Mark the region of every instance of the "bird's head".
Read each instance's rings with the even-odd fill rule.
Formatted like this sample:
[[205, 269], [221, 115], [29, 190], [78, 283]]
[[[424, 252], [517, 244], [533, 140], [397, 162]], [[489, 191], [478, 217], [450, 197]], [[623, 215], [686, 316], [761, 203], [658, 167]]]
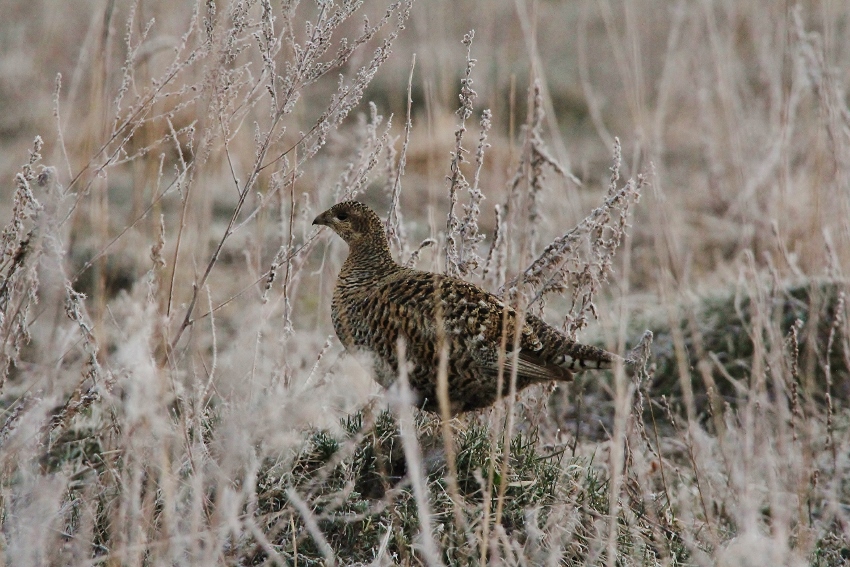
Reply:
[[368, 241], [372, 241], [376, 243], [386, 243], [386, 238], [383, 226], [377, 214], [365, 204], [355, 201], [345, 201], [335, 205], [316, 217], [312, 224], [328, 226], [351, 246]]

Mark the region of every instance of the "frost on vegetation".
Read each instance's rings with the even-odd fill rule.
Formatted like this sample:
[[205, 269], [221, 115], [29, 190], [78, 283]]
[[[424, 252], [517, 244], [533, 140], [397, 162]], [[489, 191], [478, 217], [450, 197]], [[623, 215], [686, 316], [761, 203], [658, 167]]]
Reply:
[[[613, 258], [626, 232], [632, 205], [636, 203], [647, 183], [643, 174], [620, 184], [621, 152], [619, 140], [615, 140], [610, 181], [605, 200], [574, 228], [555, 239], [538, 254], [539, 227], [541, 223], [540, 198], [547, 185], [547, 172], [552, 171], [567, 179], [573, 179], [549, 152], [543, 136], [544, 115], [541, 84], [535, 80], [530, 89], [531, 110], [530, 122], [522, 127], [524, 145], [516, 170], [508, 185], [508, 195], [504, 203], [495, 206], [496, 226], [485, 259], [477, 252], [485, 236], [479, 230], [478, 222], [484, 195], [480, 187], [480, 175], [487, 146], [487, 137], [491, 124], [491, 114], [487, 109], [482, 113], [472, 184], [468, 183], [459, 165], [466, 160], [462, 140], [475, 96], [470, 76], [474, 61], [469, 55], [470, 34], [463, 39], [467, 49], [467, 71], [461, 90], [460, 124], [455, 133], [456, 143], [449, 180], [449, 207], [446, 238], [446, 273], [456, 276], [474, 274], [504, 294], [512, 296], [521, 291], [529, 296], [528, 307], [540, 304], [547, 295], [567, 293], [571, 299], [571, 309], [565, 325], [567, 332], [572, 336], [587, 325], [589, 317], [597, 317], [594, 299], [613, 270]], [[537, 257], [506, 282], [508, 269], [530, 254]], [[460, 191], [465, 191], [468, 198], [461, 217], [456, 212]]]
[[[356, 22], [361, 2], [261, 2], [199, 2], [161, 68], [149, 63], [158, 23], [140, 21], [141, 3], [131, 8], [109, 105], [108, 136], [81, 160], [69, 143], [67, 190], [59, 192], [56, 169], [42, 167], [40, 138], [16, 179], [0, 259], [0, 390], [3, 416], [0, 431], [0, 535], [8, 564], [416, 564], [617, 565], [754, 564], [767, 553], [775, 564], [838, 565], [846, 558], [847, 399], [848, 329], [846, 289], [814, 287], [805, 301], [796, 292], [760, 318], [757, 301], [729, 302], [711, 333], [712, 316], [684, 317], [655, 335], [667, 354], [649, 359], [650, 335], [628, 356], [637, 372], [624, 397], [575, 409], [546, 394], [516, 402], [523, 426], [508, 432], [502, 408], [446, 423], [405, 406], [387, 414], [367, 372], [338, 357], [338, 341], [301, 332], [326, 324], [330, 288], [311, 218], [327, 202], [373, 195], [381, 180], [390, 208], [386, 229], [398, 258], [412, 266], [434, 239], [411, 246], [400, 206], [409, 124], [399, 153], [388, 118], [372, 103], [342, 140], [351, 161], [327, 188], [308, 185], [315, 158], [356, 106], [408, 19], [411, 2], [394, 2], [374, 21]], [[491, 111], [476, 112], [471, 32], [462, 40], [466, 53], [447, 187], [445, 270], [537, 307], [557, 293], [572, 300], [565, 328], [574, 335], [596, 314], [595, 299], [614, 272], [613, 260], [647, 180], [642, 176], [623, 182], [619, 140], [603, 202], [572, 229], [546, 243], [544, 195], [570, 176], [547, 148], [541, 84], [532, 83], [517, 166], [495, 211], [492, 235], [482, 229], [489, 145], [496, 137]], [[144, 158], [151, 159], [150, 199], [119, 229], [111, 225], [83, 272], [149, 223], [138, 279], [119, 299], [89, 296], [65, 270], [67, 234], [96, 198], [99, 184], [115, 181]], [[799, 18], [793, 21], [812, 83], [839, 119], [828, 121], [837, 145], [847, 112], [834, 99], [817, 35], [804, 32]], [[204, 181], [227, 176], [225, 211], [195, 225], [209, 197]], [[616, 419], [622, 437], [581, 438], [585, 423]], [[690, 384], [698, 418], [686, 422], [677, 408]], [[804, 322], [796, 307], [818, 303], [822, 308]], [[701, 359], [683, 364], [676, 349]], [[299, 115], [298, 104], [322, 104]], [[340, 422], [335, 416], [365, 406]], [[837, 257], [830, 275], [842, 274]], [[596, 385], [611, 390], [603, 374]]]
[[44, 226], [39, 217], [45, 209], [33, 192], [33, 184], [44, 188], [50, 183], [49, 170], [43, 169], [40, 175], [36, 169], [42, 157], [43, 140], [36, 136], [28, 161], [15, 176], [15, 190], [12, 207], [12, 218], [2, 232], [2, 256], [0, 260], [0, 332], [3, 338], [2, 352], [0, 352], [0, 393], [8, 376], [10, 365], [18, 362], [22, 347], [30, 340], [29, 329], [30, 309], [37, 301], [37, 291], [39, 284], [37, 269], [39, 258], [43, 252]]
[[373, 103], [369, 103], [369, 118], [362, 114], [358, 116], [358, 126], [355, 131], [357, 136], [356, 144], [357, 150], [354, 158], [346, 164], [334, 188], [333, 194], [335, 202], [347, 200], [356, 198], [363, 188], [369, 181], [375, 168], [379, 165], [381, 155], [389, 144], [392, 125], [391, 118], [387, 120], [382, 130], [378, 129], [384, 122], [384, 117], [378, 113], [377, 106]]
[[[233, 390], [219, 382], [223, 359], [237, 349], [252, 381], [276, 355], [282, 383], [301, 371], [302, 346], [256, 332], [253, 352], [214, 316], [217, 310], [243, 296], [245, 289], [223, 300], [215, 295], [232, 275], [217, 269], [230, 252], [233, 239], [261, 223], [276, 202], [290, 217], [281, 220], [280, 245], [260, 295], [260, 319], [283, 310], [283, 327], [292, 329], [294, 301], [310, 248], [308, 235], [295, 231], [296, 222], [309, 227], [309, 199], [296, 199], [295, 185], [307, 165], [357, 105], [409, 19], [412, 0], [387, 3], [375, 20], [354, 21], [364, 12], [363, 2], [261, 2], [203, 2], [193, 5], [182, 34], [176, 39], [157, 36], [163, 26], [153, 18], [141, 22], [142, 10], [132, 2], [120, 37], [104, 34], [104, 58], [121, 52], [121, 60], [104, 65], [105, 122], [94, 127], [79, 113], [66, 111], [61, 79], [57, 77], [54, 104], [58, 144], [67, 175], [60, 193], [56, 169], [41, 167], [42, 140], [37, 137], [30, 158], [16, 177], [11, 219], [3, 231], [0, 264], [0, 393], [4, 407], [0, 435], [4, 482], [25, 475], [81, 474], [66, 493], [60, 482], [50, 497], [62, 505], [44, 511], [49, 517], [36, 523], [48, 537], [32, 537], [49, 553], [65, 553], [50, 545], [68, 533], [79, 559], [19, 555], [15, 560], [59, 564], [113, 554], [111, 561], [135, 563], [147, 538], [138, 527], [148, 522], [167, 545], [171, 564], [192, 555], [202, 565], [205, 552], [192, 548], [199, 539], [176, 534], [208, 532], [203, 548], [216, 554], [228, 544], [222, 526], [209, 524], [204, 508], [212, 499], [232, 529], [251, 531], [238, 519], [253, 490], [250, 470], [233, 472], [244, 488], [229, 492], [214, 479], [219, 456], [209, 447], [216, 425], [232, 411], [244, 411], [261, 395], [251, 391], [246, 403], [229, 403]], [[149, 270], [114, 301], [101, 290], [79, 287], [82, 273], [101, 283], [107, 258], [123, 253], [142, 264], [149, 260], [127, 243], [141, 234], [151, 218], [158, 219], [151, 234]], [[189, 247], [209, 236], [197, 233], [198, 203], [209, 189], [200, 182], [227, 172], [237, 197], [222, 226], [202, 227], [215, 232], [210, 250]], [[373, 105], [364, 149], [340, 186], [353, 194], [365, 185], [388, 144], [389, 128]], [[125, 226], [114, 227], [120, 216], [102, 217], [104, 225], [85, 226], [101, 212], [98, 207], [126, 182], [127, 171], [148, 159], [158, 167], [131, 189], [151, 199], [140, 198]], [[2, 537], [21, 549], [15, 535], [34, 519], [4, 500]], [[79, 273], [69, 275], [68, 235], [92, 239], [99, 248], [81, 260]], [[296, 106], [306, 100], [320, 104], [314, 123], [298, 134]], [[336, 398], [311, 400], [304, 412], [304, 422]], [[15, 449], [22, 437], [35, 447], [35, 460]], [[104, 133], [83, 144], [66, 132]]]
[[[468, 151], [463, 145], [463, 139], [467, 129], [466, 123], [474, 114], [474, 102], [478, 95], [472, 88], [473, 82], [472, 73], [476, 60], [471, 57], [472, 43], [474, 36], [474, 29], [464, 36], [462, 43], [466, 48], [466, 68], [461, 83], [459, 98], [460, 105], [456, 112], [460, 122], [455, 132], [455, 148], [451, 154], [450, 175], [447, 179], [449, 184], [449, 209], [446, 228], [446, 274], [455, 277], [472, 273], [478, 268], [481, 261], [476, 249], [483, 238], [478, 231], [478, 217], [480, 213], [480, 203], [484, 196], [478, 185], [485, 152], [487, 135], [490, 127], [491, 114], [489, 110], [484, 111], [481, 121], [481, 131], [475, 158], [476, 166], [473, 184], [469, 183], [462, 170], [462, 164], [468, 163]], [[467, 193], [469, 203], [463, 206], [464, 212], [462, 219], [456, 211], [461, 192]]]
[[514, 290], [524, 285], [531, 290], [529, 306], [542, 300], [549, 294], [568, 292], [571, 298], [572, 306], [565, 326], [568, 333], [572, 336], [587, 325], [588, 316], [597, 316], [594, 298], [613, 271], [613, 258], [626, 232], [631, 206], [637, 202], [647, 181], [642, 174], [620, 186], [621, 150], [619, 140], [615, 140], [613, 163], [607, 194], [603, 204], [595, 209], [576, 226], [554, 240], [523, 270], [503, 286], [502, 290]]

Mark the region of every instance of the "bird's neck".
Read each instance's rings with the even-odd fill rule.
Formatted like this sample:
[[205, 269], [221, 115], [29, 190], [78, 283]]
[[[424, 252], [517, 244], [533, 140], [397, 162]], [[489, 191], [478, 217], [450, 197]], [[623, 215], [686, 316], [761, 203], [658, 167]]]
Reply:
[[384, 239], [383, 241], [364, 241], [350, 244], [349, 254], [343, 266], [340, 277], [349, 283], [373, 281], [378, 278], [401, 268], [393, 259], [387, 243]]

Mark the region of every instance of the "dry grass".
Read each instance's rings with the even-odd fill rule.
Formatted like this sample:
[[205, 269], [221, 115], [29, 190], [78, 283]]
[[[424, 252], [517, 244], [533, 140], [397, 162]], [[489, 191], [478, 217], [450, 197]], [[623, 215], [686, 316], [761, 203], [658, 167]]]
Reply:
[[[684, 2], [602, 2], [410, 3], [134, 2], [10, 2], [0, 29], [0, 166], [8, 182], [0, 266], [0, 559], [7, 565], [505, 564], [510, 565], [840, 565], [850, 563], [850, 335], [846, 272], [850, 263], [850, 8], [842, 3]], [[382, 393], [331, 336], [328, 300], [345, 247], [309, 225], [314, 215], [335, 201], [355, 196], [384, 211], [393, 251], [401, 262], [460, 275], [554, 321], [579, 338], [625, 353], [648, 327], [655, 335], [650, 359], [605, 375], [584, 375], [575, 386], [531, 388], [482, 413], [447, 422], [411, 409], [402, 390]]]

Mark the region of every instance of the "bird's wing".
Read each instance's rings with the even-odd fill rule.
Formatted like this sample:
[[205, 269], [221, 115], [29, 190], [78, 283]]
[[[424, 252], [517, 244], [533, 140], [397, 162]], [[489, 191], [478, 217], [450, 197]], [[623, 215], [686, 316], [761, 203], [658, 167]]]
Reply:
[[[531, 351], [521, 348], [516, 356], [511, 350], [512, 346], [509, 341], [504, 356], [502, 370], [506, 385], [510, 377], [515, 364], [517, 369], [517, 377], [520, 383], [555, 380], [568, 381], [572, 379], [572, 373], [568, 370], [557, 365], [544, 360]], [[499, 373], [499, 344], [477, 344], [476, 364], [483, 373], [494, 375]]]
[[465, 322], [465, 331], [475, 344], [472, 349], [479, 351], [478, 365], [483, 371], [494, 374], [498, 373], [498, 354], [501, 344], [505, 344], [504, 371], [505, 379], [509, 378], [512, 368], [516, 363], [518, 379], [525, 381], [571, 380], [572, 374], [569, 370], [547, 361], [540, 355], [543, 345], [533, 325], [526, 320], [519, 331], [519, 354], [515, 357], [511, 352], [514, 348], [517, 329], [518, 315], [516, 311], [497, 297], [471, 284], [464, 282], [456, 281], [454, 291], [464, 299], [453, 303], [455, 310], [464, 308], [463, 315], [460, 319]]
[[533, 325], [526, 321], [519, 330], [519, 354], [516, 358], [510, 352], [514, 347], [518, 321], [516, 311], [497, 297], [474, 285], [459, 279], [410, 270], [398, 274], [388, 286], [386, 307], [391, 318], [399, 322], [400, 331], [411, 343], [430, 356], [438, 356], [441, 333], [437, 332], [441, 324], [445, 330], [445, 339], [455, 348], [468, 351], [482, 372], [493, 375], [498, 374], [498, 354], [504, 339], [506, 354], [504, 358], [504, 377], [508, 380], [515, 361], [517, 366], [517, 376], [522, 382], [572, 379], [569, 370], [547, 361], [541, 356], [543, 345]]
[[[532, 381], [541, 381], [558, 380], [567, 381], [572, 379], [572, 374], [568, 371], [554, 364], [548, 363], [530, 353], [521, 350], [517, 359], [517, 377]], [[513, 367], [514, 355], [509, 352], [506, 359], [506, 377]]]

